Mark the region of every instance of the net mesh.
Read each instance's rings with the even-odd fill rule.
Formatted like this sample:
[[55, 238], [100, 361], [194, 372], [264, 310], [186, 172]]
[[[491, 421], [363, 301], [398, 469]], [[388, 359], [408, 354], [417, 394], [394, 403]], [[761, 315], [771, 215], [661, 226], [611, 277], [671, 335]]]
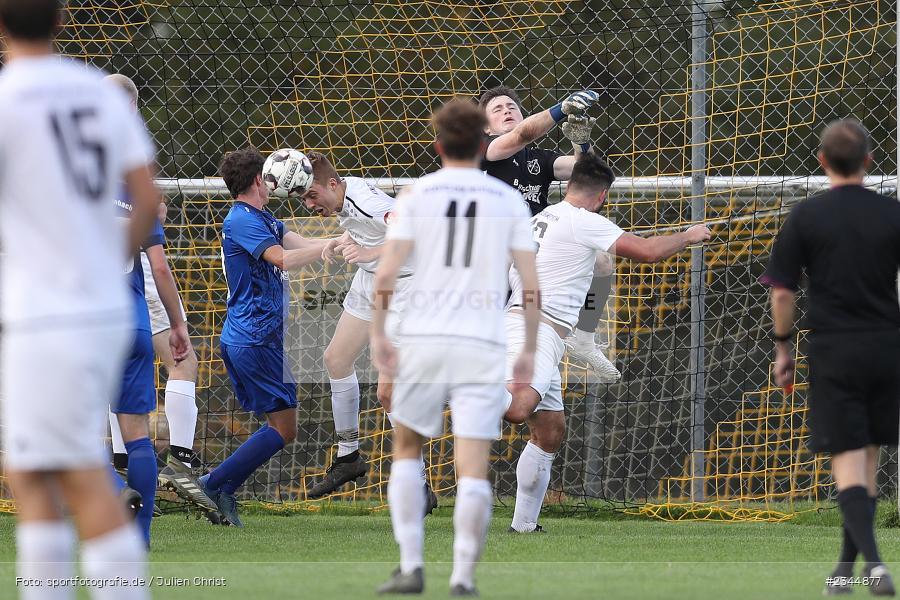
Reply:
[[[200, 180], [169, 184], [169, 252], [183, 295], [199, 360], [197, 449], [205, 465], [217, 464], [258, 426], [236, 404], [217, 348], [227, 297], [217, 237], [231, 201], [213, 178], [222, 153], [252, 143], [264, 151], [288, 147], [327, 152], [341, 173], [377, 179], [390, 190], [437, 167], [428, 122], [430, 111], [451, 95], [475, 95], [500, 82], [517, 89], [530, 113], [550, 106], [573, 90], [591, 88], [601, 92], [594, 142], [622, 178], [611, 195], [606, 214], [626, 230], [642, 234], [666, 233], [691, 222], [691, 10], [690, 3], [574, 0], [539, 1], [325, 0], [312, 4], [272, 0], [159, 0], [121, 3], [73, 1], [61, 44], [64, 52], [133, 78], [142, 92], [142, 111], [157, 144], [163, 177]], [[820, 187], [815, 159], [816, 133], [830, 119], [853, 115], [874, 134], [876, 175], [896, 173], [895, 9], [884, 0], [751, 2], [738, 0], [702, 4], [708, 27], [705, 211], [714, 236], [703, 250], [705, 361], [701, 369], [691, 364], [691, 267], [689, 251], [655, 266], [618, 262], [615, 289], [599, 331], [624, 378], [614, 385], [593, 384], [582, 363], [563, 362], [568, 435], [554, 466], [549, 502], [567, 512], [613, 506], [661, 518], [782, 519], [831, 495], [827, 466], [804, 450], [805, 385], [801, 381], [787, 397], [771, 383], [766, 289], [758, 283], [774, 236], [791, 206]], [[328, 382], [320, 361], [340, 311], [339, 294], [350, 284], [349, 269], [317, 265], [293, 278], [294, 346], [313, 382], [301, 387], [298, 440], [247, 482], [243, 497], [288, 504], [304, 502], [304, 488], [327, 467], [334, 453]], [[366, 481], [329, 500], [356, 500], [383, 507], [390, 456], [389, 426], [369, 384], [363, 386], [360, 437], [371, 468]], [[509, 426], [494, 449], [492, 474], [501, 503], [513, 496], [515, 462], [528, 432]], [[428, 476], [438, 493], [453, 493], [452, 441], [440, 437], [427, 447]], [[334, 234], [336, 222], [311, 216], [299, 203], [281, 202], [271, 208], [295, 230], [309, 237]], [[705, 422], [692, 425], [691, 382], [699, 377], [706, 383]], [[538, 145], [569, 152], [557, 130]], [[162, 447], [166, 440], [165, 419], [157, 415], [154, 434]], [[695, 427], [703, 427], [703, 447], [691, 443]], [[703, 472], [693, 472], [691, 456], [703, 456]], [[704, 502], [690, 494], [700, 481]], [[871, 183], [887, 192], [883, 178]]]

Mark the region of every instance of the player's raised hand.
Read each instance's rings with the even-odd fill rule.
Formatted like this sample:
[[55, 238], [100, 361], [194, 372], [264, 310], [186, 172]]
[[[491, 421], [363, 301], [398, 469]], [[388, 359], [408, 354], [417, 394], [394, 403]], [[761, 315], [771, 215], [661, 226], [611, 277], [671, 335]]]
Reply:
[[574, 145], [590, 144], [591, 140], [591, 135], [596, 119], [588, 116], [577, 116], [573, 115], [568, 117], [562, 124], [562, 130], [565, 137], [571, 141]]
[[190, 349], [190, 340], [186, 323], [182, 322], [171, 327], [169, 337], [169, 344], [174, 359], [177, 363], [182, 361], [188, 356]]
[[708, 241], [711, 237], [711, 232], [707, 225], [699, 224], [693, 226], [686, 230], [686, 233], [690, 244], [695, 244]]
[[374, 334], [370, 342], [371, 346], [372, 358], [374, 365], [380, 374], [391, 378], [396, 377], [398, 361], [398, 357], [396, 349], [386, 335], [380, 335]]
[[566, 98], [561, 104], [562, 112], [567, 115], [575, 115], [579, 116], [585, 113], [599, 98], [599, 94], [591, 90], [584, 90], [573, 94]]
[[515, 390], [519, 390], [530, 385], [533, 379], [535, 359], [534, 352], [523, 351], [518, 356], [513, 366], [512, 379], [510, 386]]

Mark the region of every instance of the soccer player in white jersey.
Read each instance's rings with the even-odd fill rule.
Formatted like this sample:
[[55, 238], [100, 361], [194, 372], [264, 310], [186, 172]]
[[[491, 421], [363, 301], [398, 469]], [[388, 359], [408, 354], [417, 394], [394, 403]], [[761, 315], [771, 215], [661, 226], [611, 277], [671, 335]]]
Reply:
[[[565, 435], [565, 423], [559, 364], [565, 351], [564, 340], [576, 325], [585, 294], [591, 283], [597, 252], [607, 252], [641, 262], [654, 263], [674, 255], [690, 245], [707, 241], [711, 234], [705, 225], [695, 225], [680, 233], [644, 238], [625, 232], [609, 220], [597, 213], [603, 205], [614, 178], [612, 171], [601, 158], [590, 152], [579, 158], [574, 167], [564, 200], [547, 208], [532, 218], [534, 238], [538, 245], [537, 268], [543, 292], [534, 377], [530, 386], [510, 387], [511, 403], [504, 417], [515, 424], [528, 423], [530, 438], [517, 463], [517, 488], [515, 509], [511, 530], [518, 532], [542, 531], [537, 522], [542, 503], [549, 484], [552, 463]], [[521, 306], [523, 289], [527, 289], [516, 269], [510, 269], [510, 282], [512, 290], [506, 321], [508, 342], [507, 377], [513, 382], [515, 353], [525, 342], [524, 323]]]
[[[170, 445], [166, 465], [158, 474], [159, 483], [208, 514], [218, 509], [215, 503], [204, 494], [191, 468], [194, 438], [198, 414], [195, 397], [197, 369], [197, 358], [189, 337], [185, 315], [177, 285], [169, 265], [164, 248], [164, 236], [160, 236], [159, 244], [145, 245], [140, 252], [141, 269], [143, 276], [143, 290], [148, 312], [153, 351], [160, 359], [167, 372], [164, 409], [169, 428]], [[119, 470], [127, 469], [128, 461], [126, 446], [118, 421], [111, 411], [110, 420], [114, 467]], [[133, 111], [138, 111], [139, 92], [133, 80], [122, 74], [108, 75], [107, 80], [119, 86], [129, 97]], [[185, 344], [186, 353], [181, 360], [176, 360], [169, 342], [174, 338]], [[166, 203], [162, 202], [158, 206], [157, 217], [161, 228], [166, 218]], [[169, 316], [169, 311], [176, 317], [174, 326]]]
[[[332, 393], [332, 409], [338, 444], [337, 457], [322, 479], [307, 490], [307, 498], [316, 499], [332, 493], [348, 482], [366, 476], [367, 462], [359, 451], [360, 387], [354, 364], [368, 344], [374, 304], [374, 275], [383, 247], [389, 220], [395, 205], [394, 199], [364, 179], [356, 177], [341, 177], [325, 155], [311, 151], [308, 155], [313, 167], [314, 182], [304, 196], [306, 206], [323, 217], [336, 216], [344, 230], [344, 235], [328, 242], [322, 256], [328, 262], [338, 253], [348, 262], [358, 267], [343, 304], [344, 309], [331, 340], [324, 353], [325, 365], [329, 375]], [[391, 308], [392, 316], [391, 325], [395, 327], [403, 310], [412, 272], [410, 265], [404, 265], [400, 271]], [[379, 374], [377, 397], [390, 416], [391, 380]], [[422, 480], [428, 502], [426, 515], [437, 505], [436, 497], [425, 480], [423, 463]]]
[[[481, 554], [492, 511], [493, 495], [487, 476], [491, 442], [499, 437], [505, 397], [503, 360], [506, 348], [503, 320], [510, 259], [521, 274], [526, 337], [514, 365], [514, 379], [524, 384], [532, 379], [538, 317], [539, 293], [528, 211], [517, 191], [477, 169], [483, 146], [484, 115], [473, 103], [458, 98], [445, 105], [432, 117], [437, 136], [436, 147], [444, 168], [422, 178], [399, 201], [376, 277], [376, 302], [372, 330], [373, 357], [379, 370], [396, 377], [392, 408], [394, 461], [391, 466], [388, 496], [395, 538], [400, 548], [400, 567], [378, 593], [421, 593], [424, 588], [423, 560], [424, 526], [421, 518], [425, 500], [419, 489], [419, 468], [424, 440], [442, 434], [444, 406], [449, 403], [452, 416], [457, 492], [454, 514], [454, 564], [450, 582], [452, 596], [475, 596], [474, 569]], [[385, 333], [385, 323], [399, 273], [412, 256], [414, 270], [407, 305], [398, 330], [399, 350]]]
[[[91, 587], [94, 599], [149, 598], [147, 588], [134, 583], [146, 575], [146, 552], [136, 526], [130, 522], [111, 485], [105, 442], [107, 406], [115, 399], [130, 342], [132, 310], [123, 267], [149, 232], [160, 197], [152, 181], [153, 149], [143, 125], [120, 90], [104, 82], [102, 73], [53, 54], [53, 38], [61, 23], [62, 11], [60, 0], [0, 0], [0, 30], [6, 46], [6, 64], [0, 76], [0, 240], [5, 253], [0, 268], [0, 311], [4, 331], [0, 360], [4, 465], [17, 508], [17, 576], [41, 583], [21, 589], [23, 599], [73, 598], [76, 590], [65, 584], [52, 588], [48, 580], [74, 578], [76, 537], [81, 537], [81, 573], [93, 582], [119, 578], [129, 585]], [[126, 244], [115, 215], [114, 198], [123, 180], [135, 206]]]

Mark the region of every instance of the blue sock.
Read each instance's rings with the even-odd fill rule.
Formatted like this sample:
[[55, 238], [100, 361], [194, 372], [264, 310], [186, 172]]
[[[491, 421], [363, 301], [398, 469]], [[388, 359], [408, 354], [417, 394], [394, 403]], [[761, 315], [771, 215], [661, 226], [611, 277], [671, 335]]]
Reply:
[[136, 521], [143, 533], [148, 547], [150, 542], [150, 533], [158, 474], [155, 449], [149, 438], [143, 438], [125, 443], [128, 458], [128, 485], [141, 494], [143, 506], [137, 516]]
[[108, 467], [115, 493], [119, 494], [126, 486], [126, 484], [111, 463]]
[[284, 441], [279, 432], [266, 424], [256, 432], [222, 463], [210, 473], [207, 485], [213, 490], [217, 490], [227, 494], [233, 494], [255, 470], [267, 462], [284, 447]]

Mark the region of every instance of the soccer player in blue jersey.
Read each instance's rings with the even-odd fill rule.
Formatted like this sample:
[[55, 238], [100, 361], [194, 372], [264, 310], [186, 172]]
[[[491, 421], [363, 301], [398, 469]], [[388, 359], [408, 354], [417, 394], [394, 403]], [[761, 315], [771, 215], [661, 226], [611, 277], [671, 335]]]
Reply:
[[252, 147], [227, 154], [220, 165], [220, 174], [235, 201], [222, 226], [222, 255], [228, 290], [227, 314], [221, 337], [221, 354], [239, 402], [244, 409], [266, 417], [266, 423], [221, 464], [199, 480], [204, 492], [217, 503], [222, 514], [233, 525], [242, 527], [234, 494], [249, 476], [295, 438], [297, 429], [296, 400], [296, 384], [284, 364], [283, 329], [287, 305], [287, 271], [299, 269], [320, 259], [328, 239], [306, 239], [294, 232], [286, 231], [284, 224], [265, 208], [269, 198], [269, 192], [262, 178], [264, 157]]
[[[155, 449], [149, 435], [149, 415], [156, 407], [156, 397], [154, 359], [149, 313], [144, 290], [144, 275], [139, 253], [126, 264], [134, 307], [134, 339], [131, 351], [126, 361], [119, 401], [111, 409], [115, 415], [124, 441], [128, 459], [127, 486], [140, 493], [142, 505], [137, 514], [136, 519], [148, 546], [150, 542], [150, 532], [158, 475]], [[184, 359], [188, 352], [189, 340], [178, 302], [177, 291], [173, 280], [170, 286], [162, 286], [160, 292], [170, 318], [175, 325], [170, 336], [170, 345], [176, 360]], [[150, 235], [143, 245], [143, 250], [163, 244], [165, 239], [161, 224], [156, 220]], [[129, 219], [134, 207], [127, 196], [115, 201], [121, 217]], [[124, 486], [117, 473], [113, 472], [120, 486]]]

